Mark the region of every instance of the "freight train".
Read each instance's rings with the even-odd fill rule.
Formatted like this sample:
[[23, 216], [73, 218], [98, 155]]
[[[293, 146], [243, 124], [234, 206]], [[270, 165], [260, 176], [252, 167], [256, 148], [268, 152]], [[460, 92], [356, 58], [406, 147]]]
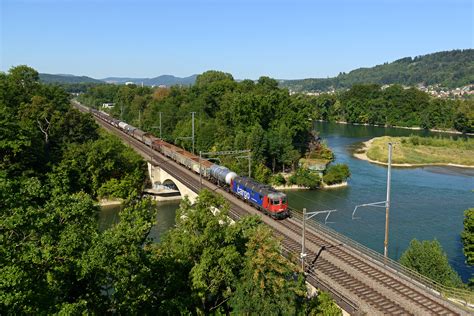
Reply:
[[223, 186], [227, 191], [232, 193], [241, 199], [252, 205], [264, 213], [276, 219], [282, 219], [290, 216], [287, 195], [274, 189], [270, 186], [259, 183], [251, 178], [239, 176], [234, 172], [223, 166], [212, 163], [193, 154], [181, 148], [166, 142], [125, 122], [116, 119], [105, 112], [87, 108], [93, 115], [98, 118], [119, 129], [148, 146], [198, 174], [200, 173], [203, 177], [220, 186]]

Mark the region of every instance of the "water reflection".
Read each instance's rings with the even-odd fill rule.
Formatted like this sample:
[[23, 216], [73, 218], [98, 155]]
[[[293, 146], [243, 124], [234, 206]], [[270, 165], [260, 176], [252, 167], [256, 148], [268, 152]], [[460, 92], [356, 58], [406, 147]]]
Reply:
[[[157, 212], [156, 223], [152, 228], [149, 235], [155, 242], [159, 242], [165, 233], [171, 228], [175, 225], [175, 220], [176, 210], [178, 209], [180, 201], [168, 201], [166, 202], [158, 202], [156, 208], [157, 206]], [[112, 205], [108, 206], [103, 206], [101, 212], [99, 216], [99, 226], [102, 231], [116, 224], [120, 220], [119, 213], [122, 207], [119, 205]]]

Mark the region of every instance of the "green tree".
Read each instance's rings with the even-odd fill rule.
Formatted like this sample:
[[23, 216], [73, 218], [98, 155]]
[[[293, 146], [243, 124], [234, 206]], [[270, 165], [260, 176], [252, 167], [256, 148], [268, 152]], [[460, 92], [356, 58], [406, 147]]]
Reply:
[[[188, 87], [172, 87], [164, 94], [153, 98], [153, 91], [145, 92], [134, 86], [121, 87], [115, 90], [99, 86], [91, 88], [81, 99], [95, 105], [107, 97], [109, 103], [111, 98], [117, 103], [111, 114], [133, 124], [138, 124], [137, 117], [138, 109], [143, 109], [142, 125], [144, 130], [157, 134], [156, 124], [161, 112], [162, 124], [162, 134], [164, 139], [190, 148], [190, 142], [182, 139], [191, 135], [191, 120], [189, 112], [199, 113], [196, 128], [196, 149], [203, 151], [213, 151], [239, 149], [252, 149], [252, 163], [258, 167], [261, 163], [274, 170], [295, 165], [299, 158], [305, 153], [309, 138], [308, 132], [311, 128], [311, 118], [313, 110], [311, 103], [291, 97], [287, 90], [278, 88], [278, 81], [264, 76], [256, 83], [249, 80], [237, 83], [230, 74], [216, 71], [207, 71], [197, 77], [195, 85]], [[231, 166], [232, 160], [226, 159], [227, 167]], [[239, 170], [241, 163], [235, 163]]]
[[6, 83], [7, 89], [3, 91], [3, 97], [9, 100], [12, 107], [16, 108], [22, 103], [26, 103], [30, 102], [31, 95], [34, 95], [39, 86], [39, 75], [37, 71], [25, 65], [19, 65], [21, 66], [11, 67], [6, 78], [7, 82]]
[[296, 314], [301, 309], [301, 305], [306, 294], [306, 290], [303, 278], [282, 255], [280, 251], [281, 247], [279, 243], [273, 238], [271, 230], [263, 226], [259, 226], [252, 235], [247, 245], [242, 273], [234, 295], [230, 302], [236, 314], [248, 314], [271, 315], [276, 314], [289, 315]]
[[464, 223], [464, 228], [461, 234], [461, 236], [463, 243], [463, 250], [465, 257], [466, 255], [466, 260], [469, 265], [474, 265], [474, 208], [469, 208], [471, 209], [466, 210], [464, 214], [464, 218], [463, 225]]
[[[469, 208], [471, 209], [466, 210], [464, 214], [465, 215], [463, 223], [464, 223], [464, 228], [461, 234], [461, 238], [463, 243], [463, 251], [466, 258], [466, 262], [470, 265], [474, 265], [474, 208]], [[472, 287], [474, 286], [474, 278], [472, 275], [469, 281], [469, 286]]]
[[470, 100], [469, 101], [465, 101], [460, 104], [454, 118], [454, 127], [455, 129], [464, 133], [470, 133], [474, 132], [474, 101]]
[[90, 278], [89, 286], [100, 290], [89, 294], [93, 298], [89, 301], [88, 310], [102, 313], [111, 312], [130, 314], [145, 313], [154, 310], [159, 304], [158, 298], [160, 291], [162, 278], [158, 277], [156, 269], [159, 269], [160, 265], [153, 253], [151, 247], [151, 240], [148, 236], [155, 219], [155, 209], [148, 199], [137, 200], [133, 197], [127, 201], [124, 208], [120, 213], [120, 220], [118, 224], [100, 234], [96, 234], [91, 246], [83, 255], [82, 270], [83, 275]]
[[315, 296], [314, 296], [306, 303], [305, 314], [311, 316], [337, 316], [342, 315], [341, 309], [336, 305], [334, 301], [331, 297], [329, 293], [321, 291]]
[[318, 174], [306, 168], [301, 167], [288, 179], [288, 183], [291, 184], [309, 188], [314, 189], [315, 189], [319, 187], [321, 183], [321, 179]]
[[67, 146], [62, 159], [57, 165], [53, 167], [53, 172], [49, 174], [52, 187], [62, 192], [77, 192], [82, 190], [90, 194], [95, 197], [114, 197], [125, 198], [134, 192], [141, 192], [146, 177], [145, 168], [145, 162], [132, 150], [123, 145], [117, 138], [103, 134], [97, 141], [80, 144], [74, 143]]
[[257, 163], [259, 164], [254, 164], [252, 165], [256, 167], [253, 168], [253, 178], [259, 182], [262, 183], [269, 183], [270, 178], [272, 173], [270, 169], [262, 163]]
[[423, 275], [437, 282], [450, 287], [459, 287], [463, 284], [459, 276], [450, 265], [446, 254], [444, 253], [440, 244], [437, 240], [420, 242], [414, 238], [410, 243], [410, 245], [407, 250], [403, 253], [400, 259], [400, 263], [404, 266], [418, 272]]
[[[188, 289], [179, 294], [175, 293], [175, 299], [181, 305], [185, 306], [185, 310], [190, 311], [197, 309], [207, 313], [213, 311], [228, 310], [227, 302], [232, 293], [240, 268], [240, 260], [241, 254], [234, 243], [236, 238], [244, 238], [233, 233], [237, 228], [231, 228], [231, 222], [228, 216], [228, 206], [222, 197], [213, 195], [207, 191], [203, 191], [194, 205], [187, 200], [183, 201], [177, 213], [175, 229], [171, 230], [165, 238], [161, 247], [164, 257], [176, 262], [181, 262], [181, 276], [174, 276], [179, 280], [173, 281], [179, 284], [188, 283]], [[184, 277], [184, 281], [179, 279]]]
[[271, 180], [272, 184], [277, 185], [284, 185], [286, 184], [286, 180], [283, 176], [282, 174], [277, 174], [273, 176]]
[[334, 164], [336, 165], [332, 165], [328, 168], [323, 176], [323, 180], [326, 184], [330, 185], [338, 183], [342, 183], [342, 182], [347, 180], [351, 175], [349, 168], [346, 164]]
[[[1, 274], [0, 289], [0, 310], [16, 313], [53, 313], [59, 311], [62, 305], [68, 303], [79, 302], [89, 286], [88, 279], [81, 277], [82, 254], [89, 248], [91, 241], [97, 233], [97, 219], [98, 209], [90, 197], [83, 193], [71, 195], [58, 195], [45, 202], [48, 192], [37, 179], [32, 178], [20, 181], [2, 182], [1, 195], [10, 195], [1, 206], [2, 245], [0, 249]], [[21, 190], [16, 191], [19, 185]]]

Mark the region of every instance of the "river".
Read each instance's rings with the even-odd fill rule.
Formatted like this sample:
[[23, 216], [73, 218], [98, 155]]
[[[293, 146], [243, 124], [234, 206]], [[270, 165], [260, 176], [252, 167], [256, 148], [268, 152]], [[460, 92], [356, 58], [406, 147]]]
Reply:
[[[449, 167], [420, 167], [418, 168], [392, 168], [392, 182], [389, 241], [388, 252], [391, 258], [398, 260], [413, 238], [420, 240], [438, 240], [447, 254], [451, 264], [466, 282], [474, 272], [474, 268], [465, 265], [460, 236], [463, 226], [463, 211], [474, 206], [474, 169], [468, 169]], [[386, 135], [395, 136], [407, 136], [411, 134], [425, 136], [435, 134], [422, 131], [378, 127], [349, 125], [317, 122], [315, 128], [334, 151], [336, 156], [336, 162], [349, 164], [352, 176], [349, 180], [349, 186], [340, 189], [310, 191], [304, 190], [288, 191], [290, 206], [300, 209], [305, 207], [310, 211], [338, 209], [330, 215], [328, 226], [370, 248], [383, 253], [385, 214], [385, 208], [361, 208], [356, 212], [360, 219], [352, 220], [351, 216], [355, 206], [364, 203], [384, 201], [386, 197], [386, 167], [374, 164], [354, 158], [351, 153], [356, 145], [373, 137]], [[151, 237], [158, 242], [162, 234], [175, 224], [175, 214], [180, 202], [160, 202], [157, 206], [157, 224], [152, 228]], [[102, 227], [108, 227], [118, 221], [119, 207], [104, 207], [100, 218]], [[313, 219], [320, 221], [324, 221], [324, 215]], [[448, 134], [436, 134], [445, 137], [452, 137]]]
[[[152, 228], [150, 232], [150, 236], [148, 236], [158, 243], [163, 236], [165, 232], [166, 232], [175, 225], [175, 221], [176, 211], [178, 209], [180, 201], [169, 201], [165, 202], [158, 202], [156, 205], [157, 209], [156, 224]], [[111, 205], [109, 206], [103, 206], [100, 213], [99, 218], [99, 225], [101, 229], [105, 229], [110, 227], [115, 224], [119, 221], [119, 214], [121, 207], [120, 205]]]
[[[391, 258], [398, 260], [413, 238], [420, 240], [438, 240], [447, 254], [451, 264], [466, 282], [474, 272], [474, 268], [465, 265], [460, 233], [463, 229], [463, 211], [474, 206], [474, 168], [434, 167], [404, 168], [392, 168], [390, 223], [388, 253]], [[386, 197], [386, 184], [387, 168], [354, 158], [351, 151], [360, 143], [374, 137], [386, 135], [393, 136], [407, 136], [411, 134], [426, 136], [435, 134], [422, 131], [366, 126], [357, 126], [331, 123], [315, 122], [315, 128], [336, 154], [336, 163], [345, 163], [349, 165], [352, 174], [347, 187], [338, 189], [309, 191], [287, 191], [291, 207], [301, 209], [306, 206], [308, 212], [331, 209], [338, 209], [329, 218], [328, 226], [368, 247], [383, 254], [383, 247], [385, 227], [385, 208], [358, 208], [356, 215], [360, 219], [352, 220], [352, 213], [356, 205], [366, 203], [384, 201]], [[315, 219], [323, 222], [325, 215], [318, 215]], [[436, 134], [446, 138], [452, 136], [447, 134]]]

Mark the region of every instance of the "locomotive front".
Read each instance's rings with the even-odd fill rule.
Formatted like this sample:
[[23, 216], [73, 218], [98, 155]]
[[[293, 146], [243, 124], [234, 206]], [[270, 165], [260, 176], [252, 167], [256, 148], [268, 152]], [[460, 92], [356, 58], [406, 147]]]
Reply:
[[288, 204], [288, 200], [286, 194], [283, 193], [278, 191], [274, 191], [276, 192], [269, 193], [268, 196], [269, 204], [268, 202], [268, 207], [269, 211], [273, 214], [275, 218], [281, 219], [285, 218], [289, 216]]

